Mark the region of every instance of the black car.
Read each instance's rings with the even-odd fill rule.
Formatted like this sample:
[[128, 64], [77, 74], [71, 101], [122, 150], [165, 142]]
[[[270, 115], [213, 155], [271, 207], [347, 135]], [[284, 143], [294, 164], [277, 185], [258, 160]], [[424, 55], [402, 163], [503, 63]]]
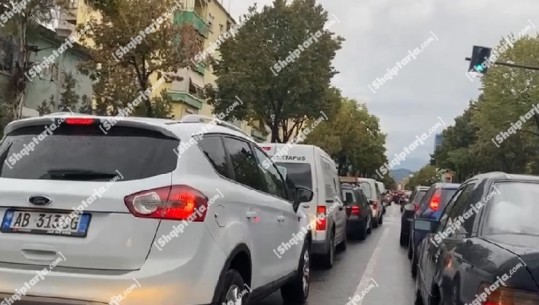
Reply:
[[370, 234], [372, 230], [372, 212], [367, 198], [359, 187], [345, 184], [342, 184], [342, 196], [344, 200], [344, 204], [348, 215], [347, 222], [347, 234], [352, 238], [356, 238], [360, 240], [364, 240], [367, 234]]
[[514, 175], [496, 172], [476, 176], [463, 184], [448, 204], [439, 221], [414, 220], [414, 229], [430, 231], [418, 249], [418, 273], [416, 279], [416, 304], [539, 304], [539, 223], [538, 219], [539, 211], [539, 177], [523, 175]]
[[[414, 216], [414, 220], [420, 219], [424, 219], [438, 221], [440, 218], [444, 209], [449, 201], [456, 192], [460, 185], [461, 184], [447, 183], [435, 183], [427, 192], [420, 202], [420, 206]], [[412, 259], [412, 264], [411, 268], [412, 276], [415, 277], [417, 272], [417, 255], [416, 251], [418, 246], [424, 238], [427, 232], [420, 230], [415, 231], [413, 226], [411, 226], [410, 236], [408, 246], [408, 257]]]
[[410, 233], [410, 224], [413, 218], [415, 213], [419, 207], [421, 200], [426, 193], [429, 189], [429, 187], [423, 186], [417, 186], [412, 193], [410, 197], [411, 198], [410, 202], [402, 206], [401, 205], [402, 211], [401, 221], [400, 244], [403, 247], [408, 245]]

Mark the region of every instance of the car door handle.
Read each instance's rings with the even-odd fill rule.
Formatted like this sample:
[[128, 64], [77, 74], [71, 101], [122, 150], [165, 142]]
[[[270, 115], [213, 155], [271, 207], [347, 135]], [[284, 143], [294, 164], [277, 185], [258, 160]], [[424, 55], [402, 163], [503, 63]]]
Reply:
[[306, 204], [302, 205], [302, 207], [306, 209], [310, 208], [310, 205]]
[[257, 217], [258, 215], [256, 211], [249, 211], [246, 213], [246, 217], [249, 219], [253, 219]]
[[280, 223], [284, 223], [286, 218], [284, 215], [279, 215], [277, 218], [278, 222]]

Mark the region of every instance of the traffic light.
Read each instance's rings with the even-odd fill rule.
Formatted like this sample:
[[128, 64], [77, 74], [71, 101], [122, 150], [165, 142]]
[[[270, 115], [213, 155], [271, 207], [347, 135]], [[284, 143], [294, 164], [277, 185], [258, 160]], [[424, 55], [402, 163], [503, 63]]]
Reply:
[[484, 67], [482, 64], [488, 60], [491, 54], [491, 48], [484, 47], [478, 46], [474, 46], [473, 49], [472, 56], [470, 62], [469, 71], [473, 72], [482, 73], [486, 73], [488, 69], [488, 66]]

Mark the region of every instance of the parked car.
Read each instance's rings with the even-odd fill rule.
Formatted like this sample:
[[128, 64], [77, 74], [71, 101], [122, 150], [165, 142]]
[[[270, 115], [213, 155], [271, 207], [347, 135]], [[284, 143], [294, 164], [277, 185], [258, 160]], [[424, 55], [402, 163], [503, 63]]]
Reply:
[[418, 249], [418, 275], [416, 279], [416, 304], [539, 304], [539, 230], [537, 197], [539, 199], [539, 176], [517, 175], [496, 172], [476, 176], [463, 183], [446, 207], [440, 221], [428, 220], [416, 220], [414, 224], [415, 230], [430, 231]]
[[412, 200], [408, 203], [402, 206], [401, 224], [400, 239], [400, 245], [404, 247], [407, 246], [410, 238], [410, 233], [411, 223], [415, 213], [419, 208], [421, 200], [429, 189], [429, 187], [423, 186], [417, 186], [412, 193]]
[[[316, 225], [313, 231], [312, 252], [321, 263], [330, 269], [333, 265], [336, 247], [346, 250], [346, 231], [347, 215], [342, 201], [339, 178], [335, 164], [331, 157], [320, 148], [312, 145], [295, 144], [291, 146], [288, 144], [266, 143], [262, 147], [281, 169], [287, 179], [291, 180], [295, 185], [314, 190], [313, 199], [305, 205], [303, 210]], [[323, 219], [321, 215], [327, 215]]]
[[[46, 278], [21, 297], [21, 304], [108, 304], [112, 296], [120, 295], [137, 281], [136, 292], [124, 297], [123, 305], [170, 304], [180, 305], [245, 303], [249, 300], [256, 300], [280, 288], [283, 298], [292, 302], [305, 302], [309, 294], [310, 279], [311, 233], [308, 219], [299, 206], [312, 201], [313, 191], [299, 186], [295, 191], [296, 198], [292, 198], [279, 171], [253, 139], [228, 123], [200, 116], [186, 116], [181, 122], [163, 119], [106, 117], [83, 115], [50, 114], [46, 116], [15, 121], [6, 126], [0, 148], [1, 171], [0, 176], [0, 279], [0, 299], [11, 298], [11, 293], [25, 286], [32, 277], [37, 278], [36, 271], [55, 265]], [[294, 234], [297, 245], [284, 249], [282, 244], [288, 242]], [[46, 133], [46, 138], [34, 146], [30, 153], [26, 148]], [[197, 139], [193, 136], [205, 131], [204, 135]]]
[[[420, 206], [414, 215], [414, 220], [423, 220], [423, 219], [436, 221], [440, 219], [442, 212], [451, 198], [456, 192], [460, 184], [444, 183], [436, 183], [430, 187], [430, 188], [420, 202]], [[411, 268], [412, 276], [415, 277], [417, 272], [417, 247], [424, 238], [427, 232], [420, 230], [416, 231], [413, 226], [410, 226], [411, 231], [408, 246], [408, 256], [412, 261], [412, 266]]]
[[348, 184], [341, 184], [342, 191], [342, 195], [348, 216], [347, 221], [347, 234], [351, 237], [356, 238], [363, 241], [369, 233], [370, 234], [372, 230], [372, 212], [367, 198], [359, 187]]
[[381, 194], [378, 185], [374, 179], [366, 178], [358, 178], [358, 182], [361, 189], [368, 199], [371, 206], [372, 212], [372, 216], [373, 227], [376, 228], [383, 223], [383, 207], [381, 203]]

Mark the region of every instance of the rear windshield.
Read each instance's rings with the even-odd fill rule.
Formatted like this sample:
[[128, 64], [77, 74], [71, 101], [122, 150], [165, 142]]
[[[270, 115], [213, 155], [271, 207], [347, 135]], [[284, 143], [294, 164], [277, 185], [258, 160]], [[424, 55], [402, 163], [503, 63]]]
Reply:
[[360, 182], [359, 185], [362, 190], [367, 198], [371, 198], [372, 200], [372, 190], [371, 186], [369, 182], [363, 181], [364, 182]]
[[537, 198], [539, 198], [539, 184], [535, 183], [512, 182], [496, 183], [498, 193], [493, 195], [490, 202], [487, 206], [488, 210], [484, 232], [484, 234], [505, 234], [528, 235], [539, 236], [539, 223], [536, 216], [539, 215], [539, 204], [537, 204]]
[[419, 203], [424, 196], [427, 192], [427, 190], [418, 190], [415, 195], [412, 201], [418, 203]]
[[456, 193], [457, 189], [443, 189], [442, 192], [442, 200], [440, 210], [443, 210], [454, 194]]
[[136, 128], [115, 126], [106, 134], [101, 131], [98, 126], [75, 126], [61, 125], [50, 135], [38, 137], [46, 130], [44, 126], [27, 127], [16, 130], [6, 136], [0, 145], [0, 160], [2, 164], [0, 171], [0, 177], [4, 178], [93, 181], [98, 180], [109, 180], [119, 175], [123, 177], [122, 181], [146, 178], [171, 172], [176, 168], [178, 158], [175, 150], [179, 145], [179, 140], [167, 137], [157, 132]]
[[349, 205], [353, 203], [354, 201], [353, 191], [348, 189], [344, 189], [346, 190], [343, 190], [343, 194], [344, 202], [345, 205]]
[[304, 163], [297, 163], [277, 162], [276, 165], [286, 168], [286, 174], [282, 169], [281, 172], [285, 177], [284, 177], [287, 181], [289, 180], [297, 187], [302, 187], [307, 188], [312, 190], [312, 175], [311, 168], [310, 164]]

